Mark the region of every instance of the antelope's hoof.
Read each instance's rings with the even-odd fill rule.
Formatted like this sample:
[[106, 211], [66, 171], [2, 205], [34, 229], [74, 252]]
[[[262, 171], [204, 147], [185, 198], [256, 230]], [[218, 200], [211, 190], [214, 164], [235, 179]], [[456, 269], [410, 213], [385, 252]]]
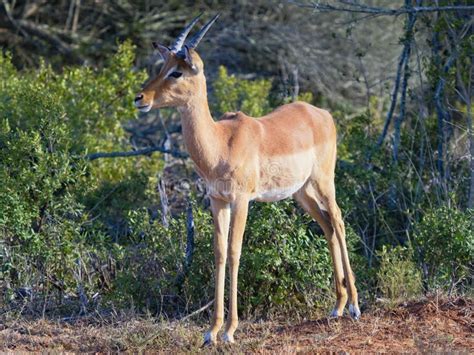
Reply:
[[216, 344], [217, 343], [208, 340], [204, 340], [204, 341], [201, 346], [201, 348], [211, 347], [212, 346]]
[[341, 316], [336, 308], [334, 308], [331, 312], [329, 316], [329, 318], [337, 318]]
[[227, 344], [231, 344], [235, 343], [233, 335], [225, 333], [224, 333], [222, 337], [223, 342]]
[[213, 336], [211, 332], [207, 332], [204, 336], [204, 341], [201, 347], [207, 347], [212, 346], [217, 344], [217, 342], [215, 336]]
[[359, 320], [361, 315], [361, 313], [358, 306], [350, 304], [349, 307], [349, 312], [351, 317], [355, 320]]

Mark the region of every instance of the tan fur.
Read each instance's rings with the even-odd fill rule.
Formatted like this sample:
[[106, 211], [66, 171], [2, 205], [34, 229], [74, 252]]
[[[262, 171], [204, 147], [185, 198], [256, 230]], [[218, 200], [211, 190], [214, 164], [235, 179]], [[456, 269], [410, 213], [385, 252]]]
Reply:
[[[301, 205], [321, 226], [328, 241], [333, 261], [337, 299], [333, 315], [341, 316], [348, 297], [352, 308], [358, 310], [357, 294], [346, 248], [344, 226], [339, 208], [335, 199], [334, 174], [336, 159], [336, 129], [331, 115], [326, 111], [302, 102], [291, 103], [280, 107], [266, 116], [256, 119], [239, 112], [225, 114], [217, 123], [213, 119], [209, 110], [203, 64], [198, 54], [191, 50], [192, 62], [197, 70], [192, 70], [189, 65], [172, 53], [167, 58], [160, 73], [142, 91], [143, 98], [137, 102], [137, 106], [152, 105], [156, 108], [168, 106], [177, 107], [180, 113], [185, 144], [200, 176], [206, 181], [215, 223], [215, 239], [214, 243], [216, 270], [215, 305], [214, 315], [210, 331], [206, 334], [206, 341], [215, 343], [217, 334], [223, 322], [224, 308], [223, 304], [225, 261], [229, 260], [229, 271], [231, 276], [229, 316], [224, 337], [228, 341], [233, 341], [233, 335], [238, 323], [237, 310], [237, 275], [243, 234], [250, 200], [272, 201], [293, 196]], [[176, 65], [183, 75], [180, 79], [164, 78], [165, 74]], [[348, 287], [343, 285], [346, 279]]]

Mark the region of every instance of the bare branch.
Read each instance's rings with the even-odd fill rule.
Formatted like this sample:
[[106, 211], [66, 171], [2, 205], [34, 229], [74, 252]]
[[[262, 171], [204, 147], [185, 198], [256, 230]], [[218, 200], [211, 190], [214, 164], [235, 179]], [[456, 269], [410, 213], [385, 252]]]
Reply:
[[72, 24], [71, 31], [72, 33], [76, 33], [77, 32], [79, 17], [80, 10], [81, 4], [81, 0], [75, 0], [74, 14]]
[[28, 37], [27, 33], [25, 32], [14, 18], [11, 12], [11, 8], [9, 3], [5, 0], [2, 1], [2, 2], [4, 6], [5, 12], [10, 22], [18, 31], [22, 33], [23, 36]]
[[72, 54], [73, 51], [70, 45], [65, 42], [56, 35], [52, 34], [48, 26], [44, 25], [38, 25], [33, 22], [26, 20], [20, 20], [16, 22], [23, 30], [47, 41], [53, 45], [61, 53], [67, 55]]
[[159, 193], [161, 206], [162, 218], [162, 222], [164, 227], [167, 228], [169, 227], [169, 221], [168, 223], [169, 213], [169, 205], [168, 198], [166, 192], [164, 180], [163, 176], [160, 176], [157, 184], [157, 188]]
[[102, 152], [92, 153], [85, 156], [85, 159], [90, 160], [94, 160], [100, 158], [106, 158], [127, 157], [143, 155], [148, 155], [154, 152], [159, 152], [169, 154], [177, 158], [187, 158], [188, 156], [187, 154], [177, 150], [173, 150], [167, 149], [160, 147], [149, 147], [132, 151], [124, 152]]
[[292, 71], [294, 87], [293, 85], [292, 100], [294, 103], [298, 98], [300, 88], [299, 85], [298, 72], [298, 68], [295, 66]]
[[[379, 148], [382, 144], [387, 134], [393, 115], [396, 106], [398, 95], [401, 78], [404, 67], [408, 61], [410, 54], [411, 43], [413, 30], [416, 20], [416, 16], [411, 15], [409, 19], [407, 24], [407, 28], [405, 34], [405, 43], [398, 65], [396, 78], [393, 91], [391, 97], [391, 104], [388, 112], [386, 118], [382, 133], [377, 143], [376, 147]], [[405, 81], [404, 79], [404, 84], [406, 84]]]
[[186, 227], [187, 239], [186, 244], [185, 257], [183, 261], [183, 267], [181, 272], [176, 276], [175, 283], [180, 291], [183, 283], [189, 272], [192, 262], [194, 254], [195, 241], [194, 237], [195, 233], [194, 226], [194, 219], [193, 215], [192, 204], [189, 199], [186, 214]]
[[[406, 109], [406, 97], [409, 75], [409, 60], [410, 56], [413, 37], [413, 28], [416, 21], [416, 13], [409, 13], [408, 17], [408, 21], [407, 30], [405, 37], [405, 41], [406, 57], [403, 70], [404, 74], [402, 85], [401, 101], [400, 106], [400, 111], [398, 117], [395, 121], [395, 132], [393, 148], [393, 157], [394, 161], [398, 161], [398, 152], [400, 143], [401, 135], [401, 125], [405, 117]], [[411, 0], [406, 0], [406, 5], [409, 6]]]
[[443, 159], [444, 151], [444, 142], [445, 138], [444, 131], [444, 124], [446, 116], [446, 112], [444, 106], [442, 102], [444, 95], [444, 89], [446, 82], [445, 76], [454, 63], [458, 55], [458, 51], [454, 50], [446, 62], [442, 70], [444, 75], [441, 75], [436, 87], [434, 97], [437, 115], [438, 115], [438, 151], [437, 164], [440, 175], [443, 180], [444, 178], [444, 163]]
[[194, 251], [194, 219], [193, 214], [192, 203], [188, 200], [187, 215], [186, 222], [187, 238], [187, 242], [185, 255], [184, 268], [186, 273], [188, 272], [192, 262]]
[[187, 315], [180, 319], [178, 320], [182, 322], [187, 320], [192, 317], [204, 311], [210, 307], [214, 302], [214, 300], [212, 300], [205, 305], [197, 310], [193, 312], [188, 315]]
[[[459, 95], [466, 105], [467, 128], [469, 147], [470, 180], [470, 186], [467, 205], [468, 208], [474, 208], [474, 139], [472, 119], [471, 92], [471, 85], [472, 81], [468, 81], [468, 86], [467, 88], [462, 78], [460, 70], [458, 65], [456, 72], [457, 84], [461, 92]], [[474, 67], [473, 59], [472, 55], [470, 59], [471, 63], [468, 78], [472, 78], [472, 71]]]
[[460, 11], [474, 11], [474, 6], [468, 5], [437, 6], [419, 6], [409, 7], [405, 6], [395, 9], [369, 6], [364, 4], [339, 0], [338, 2], [343, 5], [338, 6], [327, 3], [314, 2], [310, 3], [303, 3], [295, 1], [289, 1], [289, 3], [294, 4], [300, 7], [310, 8], [317, 12], [345, 12], [349, 13], [372, 14], [383, 16], [396, 16], [404, 14], [410, 14], [426, 12]]

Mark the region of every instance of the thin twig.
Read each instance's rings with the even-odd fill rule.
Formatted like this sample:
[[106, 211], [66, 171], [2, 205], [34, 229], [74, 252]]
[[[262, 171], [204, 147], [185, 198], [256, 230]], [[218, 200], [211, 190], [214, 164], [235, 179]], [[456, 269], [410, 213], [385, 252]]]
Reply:
[[182, 318], [178, 320], [181, 322], [183, 322], [196, 315], [203, 312], [204, 311], [210, 307], [214, 302], [214, 300], [212, 300], [202, 307], [197, 310], [193, 312], [188, 315], [187, 315]]
[[326, 3], [315, 2], [309, 3], [303, 3], [295, 1], [289, 1], [289, 3], [299, 6], [299, 7], [310, 8], [317, 12], [344, 12], [353, 13], [374, 14], [386, 16], [396, 16], [404, 14], [409, 14], [425, 12], [461, 11], [474, 11], [474, 6], [468, 5], [435, 6], [421, 6], [407, 7], [405, 6], [395, 9], [379, 7], [374, 7], [363, 4], [343, 1], [338, 1], [347, 6], [337, 6]]
[[444, 96], [444, 89], [446, 82], [445, 76], [449, 71], [449, 70], [454, 63], [458, 55], [458, 51], [454, 50], [446, 62], [442, 70], [443, 74], [440, 78], [436, 86], [434, 98], [435, 100], [436, 111], [438, 116], [438, 153], [437, 162], [438, 170], [442, 179], [444, 178], [444, 164], [443, 160], [444, 142], [444, 133], [445, 109], [442, 100]]
[[[376, 147], [379, 148], [382, 144], [387, 134], [393, 115], [396, 106], [400, 84], [402, 74], [404, 65], [408, 58], [409, 51], [410, 41], [407, 41], [403, 49], [398, 65], [396, 78], [393, 91], [391, 97], [391, 104], [388, 112], [386, 118], [382, 133], [379, 138]], [[409, 29], [411, 28], [407, 29], [407, 34]]]
[[189, 200], [187, 210], [186, 226], [187, 234], [187, 242], [185, 256], [184, 268], [186, 273], [188, 272], [193, 260], [195, 241], [194, 243], [195, 226], [193, 212], [192, 204]]
[[167, 229], [169, 226], [168, 217], [169, 219], [169, 204], [164, 181], [164, 177], [160, 175], [157, 185], [157, 189], [159, 194], [161, 207], [162, 218], [162, 222], [163, 226]]
[[90, 161], [100, 158], [106, 158], [127, 157], [143, 155], [148, 155], [154, 152], [158, 152], [165, 153], [169, 154], [177, 158], [187, 158], [188, 156], [187, 154], [177, 150], [173, 150], [167, 149], [160, 147], [149, 147], [132, 151], [122, 152], [121, 151], [115, 152], [100, 152], [88, 154], [84, 158]]
[[47, 25], [38, 25], [31, 21], [25, 20], [20, 20], [15, 22], [23, 29], [32, 34], [49, 42], [61, 53], [65, 55], [69, 55], [73, 53], [73, 50], [70, 45], [65, 42], [59, 37], [52, 33], [50, 29]]
[[[195, 311], [188, 315], [176, 321], [180, 322], [183, 322], [192, 317], [204, 311], [210, 307], [214, 302], [214, 300], [212, 300], [204, 306]], [[141, 342], [138, 346], [139, 349], [143, 350], [144, 347], [163, 333], [157, 331]]]
[[188, 274], [191, 267], [194, 254], [195, 241], [194, 238], [195, 233], [194, 226], [194, 219], [193, 215], [192, 204], [189, 200], [186, 213], [186, 229], [187, 237], [186, 244], [185, 257], [183, 261], [183, 265], [182, 270], [177, 276], [175, 282], [176, 286], [181, 290], [182, 285]]
[[[406, 36], [405, 40], [406, 56], [405, 61], [403, 69], [404, 75], [402, 85], [401, 99], [400, 106], [400, 111], [398, 117], [395, 121], [395, 131], [393, 149], [393, 158], [395, 162], [398, 160], [398, 151], [400, 143], [401, 135], [401, 125], [405, 117], [406, 109], [406, 97], [408, 82], [409, 74], [409, 62], [413, 37], [413, 30], [416, 20], [416, 13], [411, 13], [407, 16], [409, 17], [408, 22]], [[410, 2], [410, 0], [406, 0], [407, 6]]]

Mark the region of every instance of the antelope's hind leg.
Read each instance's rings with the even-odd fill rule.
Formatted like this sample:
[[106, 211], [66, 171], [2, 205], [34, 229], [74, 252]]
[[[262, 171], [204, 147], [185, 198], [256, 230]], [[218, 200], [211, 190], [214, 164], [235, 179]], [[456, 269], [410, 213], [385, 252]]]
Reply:
[[343, 222], [341, 211], [337, 204], [335, 190], [334, 179], [317, 181], [317, 190], [324, 206], [327, 211], [337, 242], [339, 245], [339, 257], [342, 261], [342, 264], [344, 276], [344, 282], [343, 286], [347, 288], [349, 300], [349, 312], [352, 318], [356, 320], [360, 318], [361, 313], [358, 304], [358, 295], [355, 283], [355, 277], [350, 265], [349, 257], [346, 242], [344, 220]]
[[332, 317], [337, 317], [342, 315], [348, 298], [348, 294], [344, 280], [344, 272], [341, 254], [340, 246], [330, 219], [326, 211], [322, 210], [319, 205], [317, 194], [311, 183], [308, 183], [293, 196], [300, 205], [321, 227], [328, 243], [333, 265], [336, 294], [336, 304], [330, 315]]

